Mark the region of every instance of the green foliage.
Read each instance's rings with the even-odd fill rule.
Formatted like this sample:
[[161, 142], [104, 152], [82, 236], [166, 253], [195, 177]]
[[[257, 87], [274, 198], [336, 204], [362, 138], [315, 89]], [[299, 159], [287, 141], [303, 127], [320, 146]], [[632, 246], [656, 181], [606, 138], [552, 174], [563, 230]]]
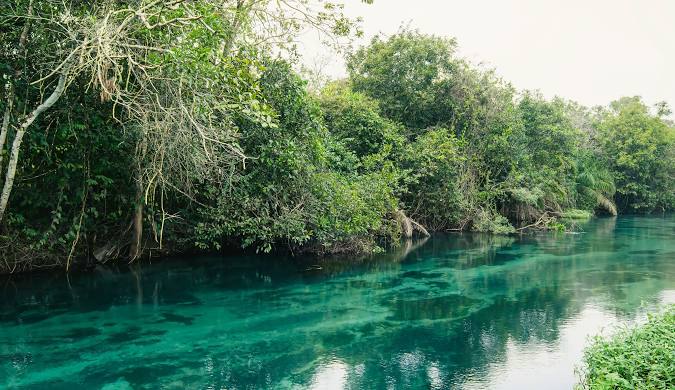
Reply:
[[271, 61], [267, 65], [260, 81], [263, 98], [275, 113], [274, 126], [264, 126], [243, 116], [237, 121], [242, 133], [240, 143], [246, 156], [254, 156], [245, 166], [238, 166], [229, 183], [207, 188], [205, 206], [201, 208], [196, 230], [196, 241], [201, 248], [220, 247], [225, 239], [238, 238], [244, 247], [255, 245], [259, 250], [270, 251], [274, 243], [284, 242], [292, 246], [305, 243], [310, 237], [310, 230], [306, 220], [307, 193], [313, 176], [318, 169], [323, 151], [322, 136], [326, 133], [320, 122], [319, 113], [306, 94], [302, 81], [290, 71], [289, 65], [280, 61]]
[[526, 160], [529, 165], [541, 167], [548, 167], [563, 172], [571, 167], [579, 146], [578, 141], [580, 137], [579, 130], [574, 127], [568, 115], [563, 101], [558, 99], [548, 102], [538, 95], [526, 92], [519, 103], [519, 108], [522, 118], [524, 131], [525, 147], [527, 151]]
[[383, 172], [361, 175], [353, 177], [344, 176], [338, 173], [326, 173], [317, 175], [314, 179], [313, 193], [315, 197], [315, 204], [310, 214], [312, 218], [311, 223], [316, 241], [324, 250], [332, 252], [342, 252], [349, 242], [355, 239], [368, 243], [369, 248], [375, 249], [373, 238], [379, 236], [390, 237], [396, 237], [399, 233], [393, 230], [392, 224], [388, 220], [395, 210], [397, 202], [393, 194], [393, 189], [397, 179], [393, 172]]
[[614, 178], [610, 171], [599, 157], [591, 154], [587, 151], [582, 151], [577, 161], [577, 175], [575, 180], [577, 193], [576, 202], [577, 207], [588, 210], [600, 209], [612, 215], [617, 215], [616, 206], [612, 200], [615, 194], [616, 190], [614, 182]]
[[515, 231], [514, 227], [509, 222], [506, 217], [490, 210], [479, 210], [474, 218], [473, 223], [472, 230], [479, 232], [487, 232], [497, 234], [505, 234], [514, 233]]
[[[90, 5], [49, 0], [35, 3], [28, 50], [18, 50], [25, 17], [0, 14], [0, 73], [5, 84], [0, 89], [0, 113], [13, 104], [8, 140], [15, 137], [19, 114], [34, 108], [54, 85], [53, 68], [75, 48], [80, 59], [62, 101], [40, 117], [25, 136], [9, 212], [0, 229], [0, 259], [16, 263], [30, 252], [57, 265], [70, 256], [90, 257], [104, 248], [112, 258], [123, 256], [129, 246], [132, 216], [142, 206], [143, 246], [154, 251], [211, 250], [235, 245], [266, 252], [282, 247], [328, 253], [381, 250], [381, 243], [395, 244], [401, 233], [397, 217], [406, 216], [433, 231], [452, 229], [509, 234], [522, 227], [563, 230], [593, 213], [644, 212], [675, 210], [675, 137], [666, 104], [657, 105], [655, 115], [637, 98], [625, 98], [595, 112], [563, 99], [546, 100], [536, 92], [519, 93], [492, 72], [472, 65], [455, 54], [456, 41], [404, 29], [390, 37], [377, 37], [348, 57], [349, 79], [332, 82], [316, 94], [309, 94], [306, 83], [293, 71], [296, 51], [292, 39], [307, 25], [329, 33], [334, 43], [360, 32], [357, 21], [344, 17], [341, 6], [328, 2], [317, 10], [308, 1], [290, 0], [297, 8], [280, 7], [276, 2], [243, 0], [238, 7], [223, 6], [222, 1], [202, 0], [164, 7], [159, 3], [130, 16], [120, 40], [105, 34], [121, 24], [126, 11], [101, 17], [117, 7], [136, 7], [146, 3], [137, 0]], [[29, 1], [20, 0], [11, 9], [26, 13]], [[95, 32], [102, 34], [99, 46], [89, 36]], [[0, 145], [4, 162], [11, 146]], [[281, 50], [289, 60], [272, 59]]]
[[291, 70], [289, 64], [281, 61], [270, 61], [261, 79], [261, 88], [266, 101], [277, 114], [275, 126], [265, 127], [253, 122], [243, 120], [240, 124], [243, 134], [241, 143], [246, 154], [254, 157], [234, 176], [231, 185], [208, 189], [208, 207], [202, 208], [196, 230], [196, 241], [201, 248], [220, 247], [225, 240], [236, 238], [245, 247], [253, 245], [259, 250], [267, 251], [282, 243], [294, 248], [304, 244], [316, 245], [330, 251], [336, 243], [364, 237], [370, 240], [379, 233], [395, 203], [393, 192], [396, 176], [391, 168], [364, 174], [337, 171], [329, 164], [336, 160], [335, 146], [330, 144], [331, 138], [322, 123], [320, 112], [304, 89], [304, 84]]
[[325, 125], [330, 129], [332, 135], [341, 141], [346, 148], [362, 159], [368, 156], [390, 152], [398, 152], [403, 146], [405, 140], [402, 127], [398, 124], [380, 116], [378, 106], [376, 102], [362, 94], [354, 92], [345, 87], [338, 84], [334, 84], [324, 89], [320, 98], [320, 103]]
[[348, 60], [348, 68], [351, 82], [355, 91], [362, 92], [378, 101], [385, 116], [414, 129], [421, 129], [440, 124], [450, 124], [455, 114], [455, 109], [448, 110], [447, 101], [443, 101], [451, 96], [455, 81], [452, 77], [461, 65], [452, 56], [456, 46], [455, 41], [433, 36], [427, 36], [415, 31], [404, 30], [386, 39], [378, 36], [373, 39], [369, 46], [361, 49], [351, 55]]
[[675, 130], [657, 116], [652, 115], [638, 97], [622, 99], [611, 104], [611, 109], [603, 113], [598, 124], [600, 142], [605, 159], [616, 181], [617, 203], [621, 211], [636, 212], [645, 212], [671, 210], [675, 207]]
[[575, 209], [568, 209], [570, 210], [565, 210], [565, 211], [562, 216], [563, 218], [575, 220], [586, 220], [591, 218], [593, 214], [589, 211], [587, 210]]
[[517, 202], [530, 206], [537, 207], [541, 207], [543, 196], [544, 198], [544, 192], [540, 188], [536, 187], [532, 188], [518, 187], [519, 188], [514, 188], [509, 191], [512, 198]]
[[518, 162], [518, 170], [511, 176], [512, 200], [537, 209], [559, 211], [564, 208], [574, 206], [575, 184], [575, 160], [579, 152], [580, 133], [578, 129], [574, 128], [565, 110], [564, 102], [557, 100], [550, 102], [535, 94], [525, 93], [518, 105], [522, 120], [521, 148], [524, 152]]
[[663, 390], [675, 388], [675, 365], [673, 365], [673, 355], [675, 351], [675, 306], [671, 305], [662, 315], [650, 315], [648, 323], [636, 328], [623, 329], [610, 338], [595, 337], [592, 343], [586, 350], [584, 356], [585, 367], [581, 373], [582, 377], [576, 389], [593, 390], [642, 389], [647, 390], [656, 389]]
[[[46, 131], [28, 133], [21, 163], [18, 168], [21, 179], [16, 182], [12, 206], [5, 222], [12, 242], [4, 242], [0, 236], [0, 245], [7, 244], [3, 254], [17, 262], [19, 269], [30, 266], [30, 258], [44, 258], [45, 265], [61, 264], [72, 249], [73, 242], [77, 240], [81, 247], [91, 250], [117, 238], [123, 222], [129, 218], [133, 202], [133, 196], [129, 189], [134, 187], [129, 167], [132, 163], [134, 140], [109, 117], [110, 106], [99, 103], [89, 95], [69, 97], [66, 107], [54, 111], [44, 117], [41, 123]], [[29, 258], [22, 257], [17, 253], [29, 250]], [[97, 107], [97, 111], [91, 112], [91, 107]]]
[[428, 131], [407, 146], [400, 162], [401, 166], [405, 173], [405, 192], [401, 197], [409, 210], [413, 210], [412, 215], [426, 226], [433, 230], [441, 230], [457, 223], [463, 215], [462, 200], [464, 196], [461, 192], [459, 176], [466, 160], [462, 155], [460, 149], [460, 143], [449, 129], [439, 128]]
[[[348, 65], [351, 87], [378, 101], [383, 115], [392, 120], [401, 122], [410, 129], [409, 137], [411, 143], [399, 161], [405, 173], [402, 201], [411, 214], [433, 229], [470, 226], [473, 219], [480, 220], [479, 229], [496, 230], [483, 222], [496, 213], [495, 204], [503, 192], [496, 183], [505, 180], [517, 165], [523, 151], [519, 109], [514, 103], [512, 88], [495, 77], [493, 73], [475, 69], [454, 55], [455, 41], [421, 34], [415, 31], [404, 30], [388, 38], [375, 38], [368, 47], [360, 49], [349, 58]], [[495, 221], [496, 225], [501, 226], [501, 221]], [[482, 210], [493, 210], [486, 214]]]

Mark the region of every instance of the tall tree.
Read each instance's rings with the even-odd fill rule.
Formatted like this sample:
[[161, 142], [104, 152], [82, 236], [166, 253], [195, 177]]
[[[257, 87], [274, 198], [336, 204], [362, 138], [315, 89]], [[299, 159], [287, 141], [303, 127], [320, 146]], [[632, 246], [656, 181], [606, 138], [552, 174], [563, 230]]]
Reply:
[[604, 112], [598, 124], [600, 142], [607, 162], [616, 180], [617, 204], [620, 210], [633, 212], [638, 211], [642, 212], [661, 211], [675, 208], [675, 129], [669, 126], [659, 114], [653, 115], [639, 97], [626, 97], [611, 103], [609, 111]]

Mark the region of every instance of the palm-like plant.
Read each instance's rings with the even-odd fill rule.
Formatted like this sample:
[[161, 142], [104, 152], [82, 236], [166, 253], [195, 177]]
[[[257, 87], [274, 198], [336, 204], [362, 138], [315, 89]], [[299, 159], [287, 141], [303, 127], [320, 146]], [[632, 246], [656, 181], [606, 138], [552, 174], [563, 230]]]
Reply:
[[579, 162], [578, 169], [578, 173], [576, 177], [576, 186], [578, 194], [585, 197], [595, 203], [593, 207], [605, 209], [610, 215], [617, 215], [617, 207], [612, 199], [616, 191], [613, 179], [610, 173], [606, 168], [602, 167], [595, 161], [591, 159], [585, 159]]

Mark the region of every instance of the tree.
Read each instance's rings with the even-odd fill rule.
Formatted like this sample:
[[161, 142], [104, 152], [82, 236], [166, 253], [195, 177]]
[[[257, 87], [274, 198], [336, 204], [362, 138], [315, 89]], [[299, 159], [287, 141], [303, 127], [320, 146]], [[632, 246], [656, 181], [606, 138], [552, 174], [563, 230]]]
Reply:
[[[404, 29], [389, 38], [375, 37], [369, 46], [362, 48], [350, 56], [348, 61], [349, 79], [354, 90], [377, 100], [384, 117], [401, 122], [407, 127], [410, 141], [420, 142], [419, 147], [430, 142], [441, 144], [456, 145], [461, 149], [455, 162], [438, 160], [443, 167], [454, 167], [447, 171], [443, 169], [434, 170], [439, 176], [435, 178], [426, 176], [425, 182], [442, 181], [451, 187], [439, 192], [439, 188], [416, 188], [416, 196], [422, 197], [415, 200], [408, 198], [407, 203], [414, 205], [426, 204], [430, 207], [423, 211], [424, 215], [434, 217], [433, 226], [447, 226], [457, 223], [459, 228], [472, 227], [473, 221], [497, 214], [496, 206], [503, 191], [495, 184], [506, 180], [522, 152], [518, 147], [521, 130], [518, 111], [514, 104], [514, 89], [496, 77], [494, 72], [475, 68], [455, 55], [455, 41]], [[416, 157], [423, 158], [424, 153], [409, 155], [404, 164], [413, 167], [423, 166], [423, 161], [412, 161]], [[456, 208], [444, 206], [458, 201], [456, 193], [463, 193], [462, 205]], [[442, 192], [448, 199], [437, 198], [431, 203], [425, 202], [424, 196], [440, 196]], [[441, 222], [438, 217], [453, 215], [452, 220]], [[429, 174], [412, 170], [411, 176]], [[462, 177], [452, 179], [447, 176], [461, 173]], [[457, 218], [457, 209], [462, 209], [463, 218]], [[425, 138], [426, 132], [434, 132], [433, 137]], [[443, 128], [444, 132], [436, 132], [435, 128]]]
[[206, 188], [195, 230], [195, 240], [200, 248], [216, 248], [233, 241], [244, 247], [255, 247], [257, 251], [269, 252], [275, 247], [286, 246], [296, 250], [304, 246], [327, 252], [367, 251], [375, 248], [375, 236], [395, 233], [386, 231], [388, 216], [392, 215], [395, 207], [394, 187], [397, 178], [390, 166], [360, 174], [354, 169], [348, 170], [336, 169], [336, 152], [335, 139], [323, 124], [320, 109], [306, 91], [304, 82], [293, 73], [289, 64], [280, 60], [267, 60], [261, 79], [262, 98], [274, 109], [274, 126], [264, 127], [243, 117], [238, 122], [243, 134], [241, 144], [245, 153], [255, 157], [233, 177], [233, 185]]
[[400, 163], [401, 167], [406, 174], [405, 190], [401, 197], [412, 217], [417, 219], [425, 226], [435, 231], [443, 230], [460, 225], [466, 211], [464, 202], [470, 198], [469, 194], [462, 192], [465, 177], [462, 172], [462, 168], [466, 166], [466, 158], [462, 153], [461, 142], [457, 140], [452, 131], [444, 128], [435, 128], [420, 136], [412, 143], [406, 146], [405, 152], [401, 156]]
[[[144, 219], [152, 220], [154, 237], [161, 250], [164, 222], [178, 215], [165, 209], [165, 200], [169, 193], [195, 201], [195, 184], [211, 180], [226, 184], [224, 178], [234, 165], [244, 163], [246, 158], [238, 144], [238, 132], [234, 117], [244, 116], [264, 126], [273, 125], [269, 109], [259, 98], [257, 53], [276, 47], [289, 50], [294, 36], [307, 27], [315, 28], [336, 41], [357, 32], [356, 23], [342, 15], [340, 5], [292, 0], [277, 1], [148, 0], [120, 1], [112, 0], [90, 4], [49, 1], [20, 1], [2, 8], [10, 11], [0, 17], [2, 29], [10, 31], [1, 39], [3, 80], [8, 80], [3, 97], [4, 114], [0, 136], [0, 152], [4, 150], [5, 139], [14, 136], [0, 201], [0, 222], [3, 218], [11, 194], [24, 136], [35, 120], [61, 100], [68, 90], [87, 93], [97, 91], [102, 102], [112, 104], [112, 115], [136, 142], [134, 164], [136, 201], [129, 257], [136, 258], [141, 252]], [[159, 214], [159, 228], [154, 227], [154, 216], [145, 217], [146, 211]], [[26, 108], [32, 106], [27, 116], [20, 115], [16, 107]], [[26, 92], [19, 96], [13, 92], [20, 88]]]
[[330, 129], [333, 136], [337, 137], [346, 147], [361, 159], [380, 153], [399, 153], [405, 140], [402, 126], [392, 121], [380, 116], [379, 109], [377, 102], [360, 93], [352, 92], [348, 87], [335, 83], [324, 89], [319, 97], [325, 125]]
[[602, 114], [598, 124], [599, 132], [599, 142], [602, 147], [603, 155], [616, 181], [617, 203], [619, 210], [633, 212], [646, 212], [672, 210], [675, 206], [675, 130], [671, 127], [659, 116], [652, 115], [639, 97], [626, 97], [611, 103], [610, 108]]
[[347, 66], [353, 88], [378, 101], [384, 116], [399, 122], [412, 129], [423, 129], [436, 125], [453, 126], [457, 116], [458, 101], [462, 96], [461, 84], [457, 78], [465, 64], [453, 56], [457, 43], [452, 39], [424, 35], [416, 31], [402, 30], [386, 39], [380, 36], [374, 37], [369, 46], [360, 49], [348, 57]]

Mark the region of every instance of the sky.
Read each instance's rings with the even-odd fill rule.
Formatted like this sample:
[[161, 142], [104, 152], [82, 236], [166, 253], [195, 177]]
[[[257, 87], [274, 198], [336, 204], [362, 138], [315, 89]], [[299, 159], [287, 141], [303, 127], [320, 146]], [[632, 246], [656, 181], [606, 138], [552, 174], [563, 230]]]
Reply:
[[[538, 89], [547, 97], [560, 96], [577, 101], [587, 106], [604, 105], [622, 96], [640, 95], [648, 105], [664, 100], [675, 109], [675, 0], [375, 0], [373, 5], [362, 4], [359, 0], [343, 0], [346, 6], [345, 11], [349, 16], [363, 16], [364, 38], [355, 42], [356, 46], [367, 43], [375, 34], [393, 35], [403, 24], [426, 33], [456, 38], [459, 46], [459, 55], [487, 68], [494, 68], [498, 74], [519, 90]], [[334, 78], [345, 76], [344, 61], [316, 43], [316, 38], [308, 34], [301, 39], [306, 61], [309, 65], [326, 62], [323, 71]]]

